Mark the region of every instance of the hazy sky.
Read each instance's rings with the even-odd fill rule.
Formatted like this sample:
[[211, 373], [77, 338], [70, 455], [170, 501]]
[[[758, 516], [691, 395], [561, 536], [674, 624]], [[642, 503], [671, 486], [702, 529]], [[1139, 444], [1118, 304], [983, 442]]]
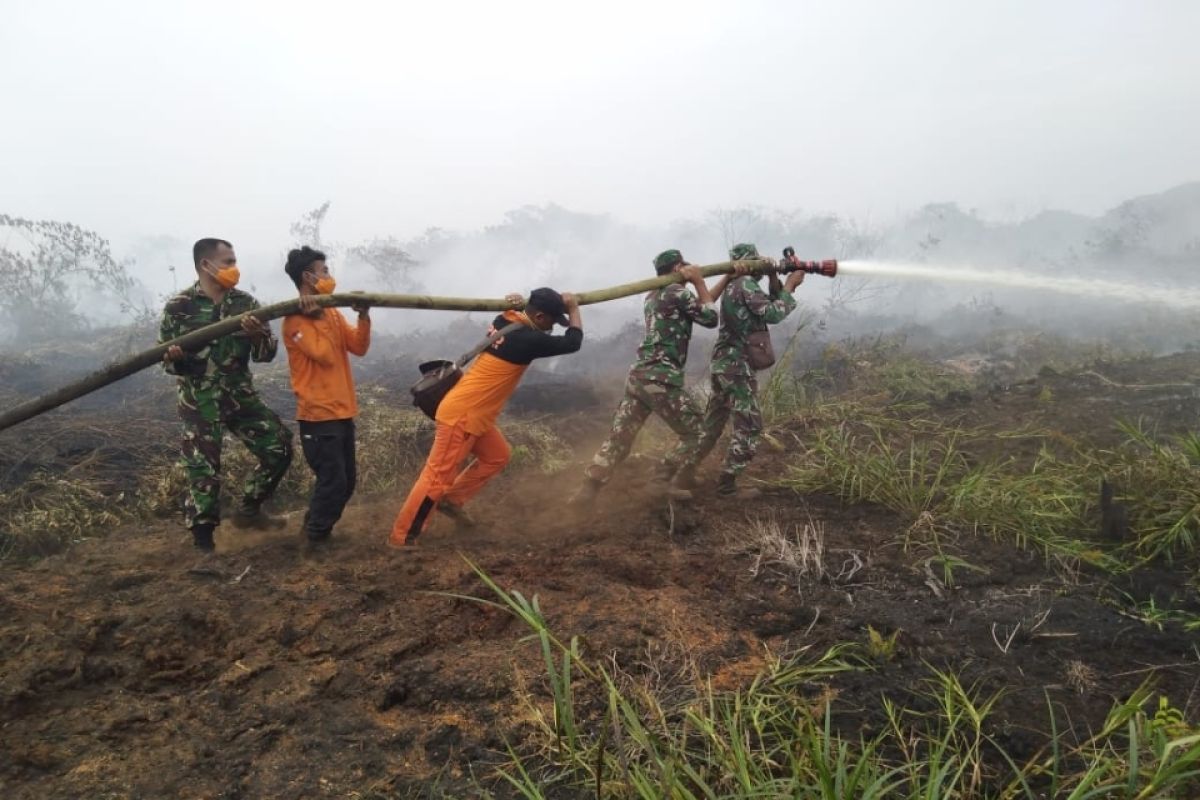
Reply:
[[656, 224], [742, 203], [889, 217], [928, 200], [952, 200], [1010, 217], [1051, 206], [1096, 213], [1124, 199], [1200, 177], [1200, 2], [1146, 0], [851, 2], [448, 2], [75, 2], [0, 0], [0, 212], [73, 220], [120, 240], [141, 234], [216, 235], [263, 245], [286, 236], [288, 222], [328, 198], [335, 204], [329, 223], [336, 238], [415, 234], [429, 226], [471, 228], [495, 222], [508, 208], [549, 202]]

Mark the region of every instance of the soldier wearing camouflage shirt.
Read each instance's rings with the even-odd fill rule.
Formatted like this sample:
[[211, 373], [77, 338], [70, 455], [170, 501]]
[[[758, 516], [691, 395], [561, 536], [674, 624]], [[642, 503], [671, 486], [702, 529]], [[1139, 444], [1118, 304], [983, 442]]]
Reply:
[[[164, 354], [163, 365], [166, 372], [178, 376], [178, 411], [184, 426], [182, 461], [188, 477], [190, 490], [185, 515], [196, 547], [205, 553], [214, 550], [213, 531], [220, 521], [219, 474], [223, 434], [227, 429], [251, 451], [259, 463], [243, 487], [243, 496], [232, 521], [239, 527], [275, 527], [283, 523], [264, 514], [260, 506], [270, 496], [289, 467], [292, 457], [292, 433], [257, 395], [248, 366], [250, 360], [269, 363], [276, 354], [277, 342], [268, 325], [253, 317], [244, 317], [241, 331], [223, 336], [191, 352], [174, 345]], [[167, 301], [160, 328], [159, 343], [167, 342], [189, 332], [259, 307], [253, 296], [234, 288], [239, 276], [232, 244], [216, 239], [200, 239], [193, 249], [198, 282]]]
[[674, 496], [689, 496], [693, 468], [699, 454], [701, 413], [694, 400], [684, 388], [684, 373], [693, 324], [709, 328], [717, 327], [719, 317], [714, 303], [729, 282], [729, 276], [723, 276], [711, 294], [698, 268], [687, 264], [678, 250], [666, 250], [653, 261], [657, 275], [678, 274], [681, 280], [692, 284], [696, 293], [691, 292], [680, 282], [648, 292], [644, 302], [646, 336], [639, 348], [637, 360], [629, 372], [623, 397], [618, 407], [610, 434], [585, 472], [586, 480], [573, 500], [578, 503], [589, 502], [610, 478], [615, 467], [628, 456], [638, 432], [652, 413], [657, 413], [681, 439], [675, 454], [676, 461], [671, 491]]
[[[711, 371], [711, 394], [702, 424], [703, 434], [696, 462], [702, 460], [714, 447], [731, 414], [733, 418], [731, 438], [718, 481], [717, 492], [723, 495], [737, 495], [736, 480], [753, 458], [763, 426], [757, 391], [756, 376], [749, 362], [747, 347], [749, 335], [783, 321], [797, 305], [792, 293], [804, 278], [804, 273], [798, 270], [789, 274], [786, 283], [781, 283], [776, 272], [769, 273], [769, 295], [759, 287], [759, 277], [747, 275], [736, 278], [722, 299], [718, 338], [712, 354]], [[754, 244], [737, 244], [729, 251], [732, 260], [760, 258]], [[673, 453], [668, 463], [678, 466], [685, 462]], [[745, 497], [754, 494], [754, 490], [742, 490]]]

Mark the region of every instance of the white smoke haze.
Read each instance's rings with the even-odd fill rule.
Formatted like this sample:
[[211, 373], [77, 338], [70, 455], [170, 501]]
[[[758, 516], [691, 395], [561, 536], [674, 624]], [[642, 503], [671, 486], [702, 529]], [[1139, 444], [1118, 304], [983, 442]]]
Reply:
[[[1200, 56], [1191, 32], [1200, 29], [1200, 5], [1188, 2], [866, 2], [610, 3], [601, 8], [539, 2], [414, 4], [234, 2], [81, 4], [53, 1], [0, 8], [0, 97], [10, 122], [0, 129], [0, 214], [73, 222], [110, 239], [114, 256], [127, 262], [145, 310], [192, 282], [191, 241], [207, 235], [230, 239], [238, 249], [245, 287], [266, 303], [295, 294], [282, 269], [288, 247], [307, 242], [327, 249], [341, 289], [494, 297], [543, 285], [583, 291], [650, 276], [653, 254], [675, 246], [696, 264], [723, 260], [730, 243], [753, 240], [769, 256], [791, 244], [803, 258], [845, 260], [842, 278], [809, 277], [800, 294], [834, 337], [921, 323], [956, 332], [972, 317], [982, 327], [1021, 323], [1079, 336], [1195, 316], [1193, 284], [1200, 247], [1200, 120]], [[588, 330], [607, 335], [639, 321], [639, 301], [634, 298], [584, 310]], [[462, 315], [380, 311], [379, 329], [401, 333], [462, 325]], [[75, 308], [98, 325], [127, 318], [101, 289], [78, 287]], [[363, 246], [405, 251], [416, 263], [388, 278], [363, 259]], [[318, 236], [296, 237], [291, 226], [328, 200]], [[4, 347], [20, 351], [28, 334], [4, 320]], [[1159, 350], [1191, 344], [1174, 334], [1148, 343]], [[970, 269], [995, 272], [988, 281], [966, 280]]]

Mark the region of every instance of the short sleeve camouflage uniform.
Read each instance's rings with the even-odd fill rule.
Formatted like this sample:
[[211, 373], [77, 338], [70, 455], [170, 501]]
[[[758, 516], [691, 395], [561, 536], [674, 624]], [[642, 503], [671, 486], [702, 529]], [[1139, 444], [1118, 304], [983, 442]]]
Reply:
[[610, 433], [586, 471], [588, 478], [601, 483], [607, 482], [614, 468], [628, 456], [636, 436], [651, 413], [657, 413], [681, 439], [673, 457], [675, 468], [690, 468], [696, 462], [699, 451], [701, 414], [697, 404], [684, 388], [684, 375], [693, 323], [710, 328], [717, 327], [718, 315], [714, 305], [703, 305], [693, 292], [680, 283], [674, 283], [647, 294], [644, 304], [646, 335], [638, 350], [638, 356], [628, 375], [624, 395], [618, 407]]
[[733, 418], [731, 438], [722, 471], [736, 476], [744, 470], [755, 454], [763, 426], [757, 391], [757, 380], [748, 360], [747, 343], [750, 334], [782, 321], [795, 309], [797, 303], [791, 293], [781, 289], [769, 296], [752, 276], [743, 276], [732, 281], [721, 298], [720, 327], [712, 355], [711, 372], [711, 393], [702, 425], [703, 433], [697, 461], [702, 460], [713, 449], [731, 414]]
[[[256, 341], [240, 330], [220, 338], [174, 362], [164, 364], [165, 371], [178, 377], [178, 411], [183, 424], [182, 462], [188, 475], [190, 493], [186, 508], [186, 525], [219, 524], [220, 463], [223, 434], [226, 429], [241, 441], [260, 462], [243, 486], [243, 504], [254, 508], [270, 496], [289, 467], [292, 457], [292, 434], [275, 413], [266, 407], [254, 389], [248, 361], [269, 362], [275, 357], [278, 342], [273, 334]], [[214, 303], [196, 284], [167, 301], [158, 336], [160, 344], [223, 319], [260, 307], [251, 294], [231, 288], [220, 303]]]

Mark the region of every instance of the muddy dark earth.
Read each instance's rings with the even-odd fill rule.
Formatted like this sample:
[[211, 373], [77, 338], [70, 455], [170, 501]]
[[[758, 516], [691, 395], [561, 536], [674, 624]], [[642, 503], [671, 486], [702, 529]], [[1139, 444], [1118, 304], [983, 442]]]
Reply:
[[[950, 668], [988, 693], [1003, 689], [993, 732], [1014, 758], [1028, 758], [1045, 742], [1050, 716], [1080, 739], [1099, 726], [1112, 702], [1149, 680], [1192, 720], [1200, 710], [1199, 636], [1178, 622], [1140, 620], [1112, 598], [1134, 598], [1200, 614], [1194, 576], [1186, 565], [1157, 564], [1116, 579], [978, 537], [959, 538], [952, 547], [978, 569], [960, 570], [948, 584], [931, 568], [927, 549], [902, 546], [912, 521], [881, 509], [773, 488], [752, 504], [731, 505], [710, 494], [716, 459], [707, 464], [707, 485], [691, 505], [670, 504], [652, 489], [650, 460], [632, 459], [590, 516], [573, 517], [564, 506], [606, 421], [563, 410], [561, 392], [546, 395], [553, 408], [522, 411], [552, 416], [575, 451], [569, 467], [549, 475], [530, 465], [508, 471], [477, 500], [480, 528], [464, 534], [440, 518], [416, 552], [390, 551], [384, 544], [401, 496], [356, 497], [328, 549], [308, 551], [295, 530], [249, 534], [221, 527], [216, 561], [195, 573], [185, 531], [174, 521], [129, 525], [44, 559], [0, 567], [0, 785], [6, 798], [153, 797], [207, 798], [406, 797], [434, 782], [453, 796], [476, 796], [476, 781], [504, 796], [490, 769], [530, 745], [532, 708], [549, 714], [540, 653], [520, 623], [498, 608], [468, 598], [494, 599], [468, 562], [475, 563], [501, 586], [536, 596], [556, 633], [579, 636], [585, 652], [637, 671], [667, 675], [683, 653], [718, 689], [744, 687], [769, 660], [895, 634], [895, 649], [864, 670], [833, 675], [813, 699], [834, 698], [834, 723], [848, 735], [871, 734], [883, 723], [879, 698], [920, 705], [920, 685], [932, 668]], [[1200, 356], [1186, 354], [1141, 364], [1056, 373], [948, 399], [934, 413], [974, 424], [1029, 424], [1103, 442], [1117, 418], [1140, 416], [1170, 433], [1195, 426]], [[755, 525], [823, 533], [825, 574], [798, 576], [749, 543]], [[788, 452], [767, 446], [753, 465], [752, 477], [768, 479], [786, 470]], [[299, 528], [299, 507], [283, 509]]]

